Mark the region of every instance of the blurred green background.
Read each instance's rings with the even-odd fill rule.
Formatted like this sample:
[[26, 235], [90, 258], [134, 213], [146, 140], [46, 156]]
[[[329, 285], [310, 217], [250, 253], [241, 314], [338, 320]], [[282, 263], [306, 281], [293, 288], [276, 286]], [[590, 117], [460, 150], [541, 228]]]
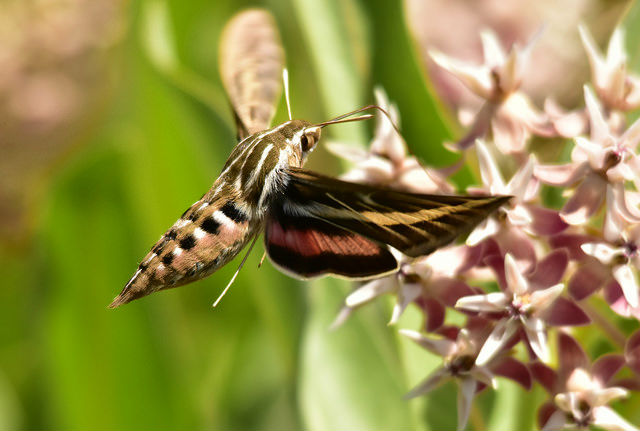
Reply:
[[[382, 0], [360, 1], [275, 0], [260, 2], [221, 0], [159, 1], [9, 1], [0, 8], [0, 43], [16, 34], [45, 29], [38, 37], [51, 45], [45, 53], [36, 43], [15, 51], [25, 65], [36, 64], [44, 72], [33, 90], [8, 97], [9, 89], [0, 87], [1, 100], [13, 110], [2, 110], [5, 127], [1, 140], [4, 200], [0, 303], [0, 429], [384, 429], [389, 428], [438, 429], [455, 427], [455, 386], [449, 385], [423, 399], [406, 402], [401, 396], [440, 362], [397, 336], [387, 324], [391, 302], [380, 301], [360, 311], [337, 331], [328, 330], [350, 285], [330, 278], [307, 284], [280, 275], [269, 263], [257, 269], [262, 250], [258, 247], [217, 310], [210, 306], [237, 267], [237, 260], [207, 279], [182, 288], [156, 294], [113, 311], [105, 307], [121, 289], [151, 245], [210, 186], [235, 143], [231, 117], [217, 71], [218, 38], [227, 19], [244, 7], [258, 5], [271, 9], [279, 24], [290, 73], [293, 116], [318, 122], [372, 102], [372, 86], [381, 84], [400, 109], [403, 133], [413, 153], [439, 167], [457, 159], [440, 144], [460, 134], [451, 115], [432, 95], [418, 51], [405, 24], [402, 2]], [[498, 394], [483, 393], [471, 418], [470, 428], [533, 429], [532, 403], [544, 399], [539, 388], [525, 395], [507, 381]], [[335, 127], [326, 138], [364, 145], [371, 134], [372, 124]], [[328, 173], [340, 173], [341, 163], [320, 148], [307, 166]], [[400, 327], [417, 327], [421, 320], [416, 310], [409, 310]], [[73, 8], [72, 18], [56, 16], [55, 8]], [[11, 78], [11, 68], [1, 67], [0, 81]], [[14, 65], [12, 57], [0, 55], [0, 66]], [[627, 2], [605, 2], [620, 12]], [[27, 99], [31, 93], [52, 98], [47, 101]], [[640, 26], [628, 26], [637, 40]], [[286, 118], [281, 105], [275, 121]], [[38, 27], [19, 27], [38, 19]]]

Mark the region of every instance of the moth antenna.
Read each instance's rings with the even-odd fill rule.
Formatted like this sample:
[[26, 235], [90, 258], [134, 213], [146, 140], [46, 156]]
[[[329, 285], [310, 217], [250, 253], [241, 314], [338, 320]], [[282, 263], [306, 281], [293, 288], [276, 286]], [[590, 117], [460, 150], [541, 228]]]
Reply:
[[373, 118], [374, 116], [370, 114], [365, 114], [367, 115], [364, 115], [352, 118], [348, 118], [336, 120], [332, 120], [316, 124], [312, 127], [323, 127], [328, 125], [360, 121], [367, 120]]
[[[330, 124], [334, 124], [342, 122], [347, 122], [342, 120], [355, 114], [368, 110], [372, 109], [376, 109], [383, 113], [387, 118], [390, 122], [396, 132], [400, 135], [400, 132], [396, 125], [393, 121], [389, 113], [383, 108], [378, 105], [371, 104], [353, 111], [343, 114], [328, 121], [318, 124], [318, 126], [322, 126]], [[355, 117], [358, 118], [351, 121], [358, 121], [366, 119], [372, 117], [363, 116], [359, 117]]]
[[262, 266], [265, 259], [267, 255], [266, 251], [264, 251], [262, 256], [258, 265], [258, 269], [259, 268]]
[[288, 69], [285, 67], [282, 74], [284, 90], [285, 94], [285, 100], [288, 113], [289, 120], [292, 120], [291, 106], [290, 103], [289, 82], [289, 78]]
[[225, 295], [235, 280], [240, 271], [248, 257], [258, 238], [257, 234], [253, 240], [247, 251], [238, 268], [225, 288], [213, 304], [212, 306], [214, 309]]

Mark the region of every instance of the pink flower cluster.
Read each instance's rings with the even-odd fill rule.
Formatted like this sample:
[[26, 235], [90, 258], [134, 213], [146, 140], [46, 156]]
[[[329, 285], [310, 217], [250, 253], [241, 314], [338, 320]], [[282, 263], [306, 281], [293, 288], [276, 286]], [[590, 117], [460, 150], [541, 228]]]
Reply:
[[[549, 399], [539, 410], [540, 429], [585, 428], [592, 426], [614, 430], [638, 430], [613, 410], [608, 403], [640, 389], [640, 330], [627, 337], [598, 301], [622, 317], [640, 320], [640, 297], [638, 279], [640, 264], [640, 158], [636, 152], [640, 137], [640, 119], [627, 127], [625, 113], [640, 108], [640, 79], [628, 72], [621, 29], [614, 32], [606, 55], [601, 54], [585, 27], [579, 30], [591, 66], [592, 82], [584, 87], [585, 109], [568, 112], [549, 99], [541, 111], [519, 87], [534, 41], [505, 53], [493, 33], [482, 33], [484, 64], [474, 66], [432, 51], [431, 56], [438, 65], [456, 76], [485, 102], [469, 124], [469, 133], [449, 148], [462, 152], [465, 162], [477, 165], [483, 185], [466, 189], [469, 194], [510, 194], [515, 198], [475, 229], [463, 244], [452, 245], [413, 261], [400, 255], [401, 265], [396, 274], [362, 284], [348, 296], [335, 324], [341, 324], [354, 310], [387, 293], [397, 296], [390, 323], [398, 323], [404, 310], [414, 303], [425, 317], [420, 331], [401, 329], [400, 333], [442, 359], [442, 364], [408, 394], [408, 398], [423, 395], [452, 378], [458, 383], [458, 428], [466, 427], [475, 394], [487, 388], [496, 388], [496, 375], [512, 379], [528, 391], [536, 381], [549, 393]], [[369, 151], [338, 148], [336, 152], [356, 165], [344, 178], [422, 193], [452, 193], [455, 189], [447, 179], [461, 164], [442, 170], [427, 168], [408, 152], [404, 141], [387, 122], [380, 120]], [[572, 333], [572, 326], [599, 325], [619, 351], [590, 359]], [[531, 154], [531, 141], [566, 142], [571, 148], [570, 160], [564, 163], [539, 162], [546, 154]], [[564, 201], [558, 209], [540, 191], [562, 188]], [[397, 123], [399, 114], [380, 89], [376, 95], [379, 104], [387, 108]], [[463, 325], [450, 323], [450, 315], [462, 316]], [[551, 348], [550, 338], [558, 341], [556, 349]]]

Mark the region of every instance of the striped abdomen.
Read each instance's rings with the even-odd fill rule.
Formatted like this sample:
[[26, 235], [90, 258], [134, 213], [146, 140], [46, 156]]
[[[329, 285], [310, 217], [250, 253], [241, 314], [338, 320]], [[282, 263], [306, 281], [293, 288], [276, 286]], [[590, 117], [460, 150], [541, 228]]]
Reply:
[[[159, 290], [180, 286], [207, 276], [235, 257], [260, 227], [260, 220], [255, 220], [248, 209], [223, 186], [216, 197], [210, 192], [190, 207], [182, 216], [158, 241], [140, 264], [136, 272], [120, 294], [109, 307], [113, 308]], [[212, 191], [219, 185], [217, 180]]]

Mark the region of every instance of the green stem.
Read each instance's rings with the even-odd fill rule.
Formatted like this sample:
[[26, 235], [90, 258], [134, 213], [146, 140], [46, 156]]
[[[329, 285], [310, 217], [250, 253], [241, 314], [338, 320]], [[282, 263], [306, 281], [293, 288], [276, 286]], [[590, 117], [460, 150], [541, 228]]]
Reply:
[[486, 423], [484, 419], [483, 414], [481, 410], [477, 405], [474, 399], [471, 409], [470, 413], [469, 420], [472, 426], [476, 430], [486, 430]]
[[611, 341], [621, 348], [624, 348], [626, 341], [626, 336], [593, 306], [586, 302], [582, 302], [580, 305], [588, 316], [608, 337]]

